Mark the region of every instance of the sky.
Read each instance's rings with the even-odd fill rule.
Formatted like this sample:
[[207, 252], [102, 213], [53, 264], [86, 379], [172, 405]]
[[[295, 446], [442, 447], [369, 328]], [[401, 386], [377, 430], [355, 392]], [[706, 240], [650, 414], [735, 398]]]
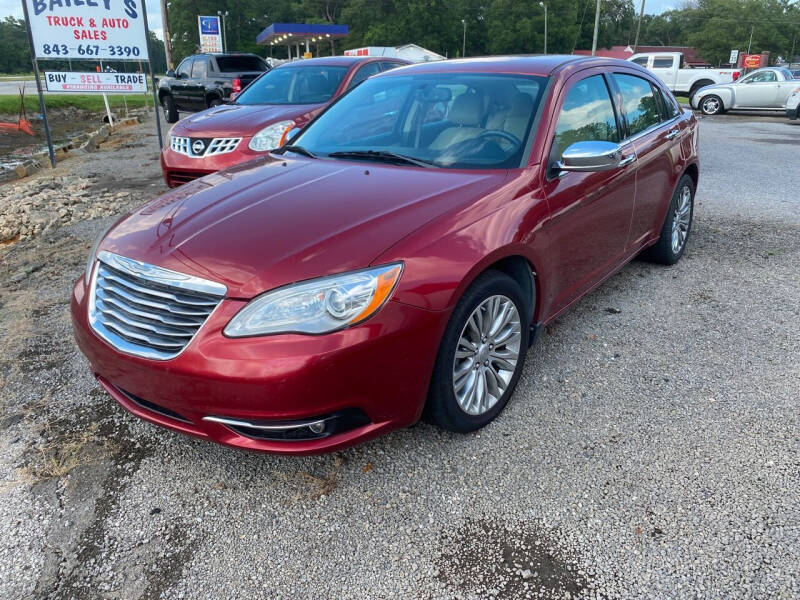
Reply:
[[[150, 29], [160, 38], [162, 38], [162, 28], [160, 6], [159, 0], [146, 0], [147, 13]], [[646, 0], [645, 12], [648, 14], [659, 14], [664, 11], [669, 10], [678, 6], [680, 0]], [[8, 16], [23, 17], [22, 7], [20, 0], [0, 0], [0, 19]], [[637, 13], [641, 7], [640, 0], [633, 0]], [[264, 23], [265, 27], [270, 24]]]

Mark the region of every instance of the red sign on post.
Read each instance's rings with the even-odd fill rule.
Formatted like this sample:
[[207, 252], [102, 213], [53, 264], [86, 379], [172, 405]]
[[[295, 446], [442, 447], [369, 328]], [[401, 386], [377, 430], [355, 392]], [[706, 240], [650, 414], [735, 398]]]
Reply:
[[743, 56], [742, 66], [745, 68], [761, 68], [762, 56], [760, 55], [747, 54]]

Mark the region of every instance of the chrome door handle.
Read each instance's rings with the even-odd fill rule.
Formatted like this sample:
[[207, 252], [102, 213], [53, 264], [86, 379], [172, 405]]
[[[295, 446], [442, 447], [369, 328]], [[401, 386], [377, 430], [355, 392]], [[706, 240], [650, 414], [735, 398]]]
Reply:
[[667, 134], [666, 137], [667, 140], [671, 140], [678, 136], [680, 132], [679, 129], [674, 129]]
[[623, 167], [633, 162], [636, 158], [635, 154], [631, 154], [627, 156], [622, 158], [618, 164], [619, 167]]

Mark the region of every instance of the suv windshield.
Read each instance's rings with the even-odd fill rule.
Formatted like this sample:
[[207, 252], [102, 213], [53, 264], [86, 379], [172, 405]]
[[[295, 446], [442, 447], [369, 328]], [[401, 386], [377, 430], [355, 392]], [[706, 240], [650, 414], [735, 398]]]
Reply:
[[347, 71], [347, 67], [321, 66], [291, 66], [275, 68], [259, 78], [246, 88], [236, 99], [236, 104], [275, 104], [284, 105], [324, 103], [328, 101], [335, 92]]
[[461, 73], [428, 73], [416, 75], [397, 75], [368, 79], [346, 95], [291, 141], [292, 145], [299, 146], [317, 156], [329, 156], [344, 160], [360, 159], [393, 162], [404, 158], [438, 167], [473, 169], [515, 168], [520, 166], [546, 81], [545, 77], [496, 74]]
[[255, 56], [217, 56], [216, 61], [220, 72], [228, 73], [229, 72], [263, 71], [267, 70], [267, 66], [264, 60]]

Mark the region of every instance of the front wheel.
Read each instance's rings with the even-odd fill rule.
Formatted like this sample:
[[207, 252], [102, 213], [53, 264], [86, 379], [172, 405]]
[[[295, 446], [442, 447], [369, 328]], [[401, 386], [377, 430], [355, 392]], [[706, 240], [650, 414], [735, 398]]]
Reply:
[[425, 416], [443, 429], [458, 432], [469, 432], [487, 425], [503, 410], [515, 388], [523, 367], [528, 346], [529, 325], [523, 315], [529, 314], [521, 288], [513, 278], [499, 271], [487, 271], [479, 276], [466, 291], [454, 310], [443, 336], [433, 373]]
[[164, 112], [164, 116], [167, 123], [176, 123], [179, 119], [179, 114], [173, 98], [171, 95], [168, 94], [162, 97], [162, 107]]
[[678, 262], [685, 250], [691, 229], [693, 213], [693, 204], [695, 192], [694, 182], [690, 176], [684, 175], [680, 180], [674, 193], [658, 240], [655, 245], [645, 251], [644, 255], [648, 260], [661, 264], [671, 265]]
[[709, 116], [724, 113], [724, 106], [721, 99], [715, 95], [709, 95], [702, 98], [699, 104], [699, 107], [702, 113]]

